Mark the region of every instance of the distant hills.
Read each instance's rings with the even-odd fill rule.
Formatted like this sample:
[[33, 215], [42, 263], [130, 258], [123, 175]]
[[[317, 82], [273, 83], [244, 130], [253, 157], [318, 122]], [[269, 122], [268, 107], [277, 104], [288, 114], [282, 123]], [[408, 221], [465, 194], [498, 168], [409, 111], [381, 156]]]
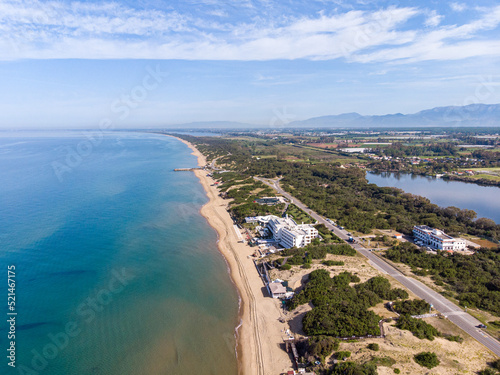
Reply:
[[322, 116], [300, 121], [295, 121], [288, 124], [287, 127], [340, 127], [344, 128], [367, 127], [429, 127], [433, 126], [440, 127], [447, 127], [482, 126], [486, 127], [495, 126], [500, 126], [500, 104], [472, 104], [465, 106], [456, 106], [438, 107], [431, 109], [425, 110], [412, 114], [404, 114], [398, 113], [394, 114], [367, 116], [363, 116], [357, 113], [348, 113], [337, 115]]
[[[500, 126], [500, 104], [472, 104], [465, 106], [456, 106], [438, 107], [411, 114], [402, 114], [372, 115], [364, 116], [357, 113], [347, 113], [336, 115], [321, 116], [299, 121], [295, 121], [285, 124], [273, 124], [273, 127], [296, 128], [314, 128], [321, 127], [344, 128], [369, 128], [376, 127], [380, 128], [431, 127], [457, 127], [476, 126], [487, 127]], [[247, 128], [264, 128], [266, 125], [259, 125], [228, 121], [214, 121], [210, 122], [198, 122], [175, 125], [170, 127], [187, 129], [200, 128], [238, 129]]]

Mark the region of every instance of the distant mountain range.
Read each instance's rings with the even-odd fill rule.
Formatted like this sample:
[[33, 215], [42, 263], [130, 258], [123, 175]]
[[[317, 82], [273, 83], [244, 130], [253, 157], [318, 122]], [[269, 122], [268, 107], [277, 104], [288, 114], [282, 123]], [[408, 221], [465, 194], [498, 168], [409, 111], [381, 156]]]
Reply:
[[357, 113], [347, 113], [343, 114], [317, 117], [301, 121], [295, 121], [288, 124], [289, 127], [400, 127], [420, 127], [441, 126], [445, 127], [466, 126], [500, 126], [500, 104], [473, 104], [465, 106], [456, 106], [438, 107], [431, 109], [422, 111], [412, 114], [401, 114], [401, 113], [382, 115], [368, 116], [363, 116]]
[[[273, 124], [273, 127], [298, 128], [314, 128], [321, 127], [344, 128], [367, 128], [376, 127], [381, 128], [385, 127], [389, 128], [402, 127], [455, 127], [478, 126], [487, 127], [500, 126], [500, 104], [473, 104], [465, 106], [456, 106], [438, 107], [431, 109], [425, 110], [412, 114], [405, 114], [397, 113], [395, 114], [364, 116], [357, 113], [347, 113], [336, 115], [321, 116], [299, 121], [295, 121], [285, 124]], [[221, 128], [228, 129], [257, 128], [263, 128], [266, 126], [238, 122], [224, 121], [213, 121], [211, 122], [199, 122], [175, 125], [170, 127], [187, 129], [191, 128]]]

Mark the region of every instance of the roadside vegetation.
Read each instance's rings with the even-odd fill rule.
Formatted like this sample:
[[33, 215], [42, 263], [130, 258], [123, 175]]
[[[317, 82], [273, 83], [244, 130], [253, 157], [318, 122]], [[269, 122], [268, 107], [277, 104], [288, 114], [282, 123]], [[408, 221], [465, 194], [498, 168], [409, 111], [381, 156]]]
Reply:
[[475, 307], [485, 310], [500, 317], [500, 250], [482, 248], [472, 255], [464, 255], [457, 253], [450, 254], [445, 252], [438, 252], [434, 254], [427, 253], [410, 243], [400, 243], [386, 251], [385, 255], [389, 260], [409, 265], [417, 275], [431, 275], [436, 284], [446, 286], [445, 294], [457, 298], [462, 306]]
[[[414, 225], [427, 225], [441, 229], [452, 235], [467, 233], [497, 242], [500, 238], [500, 226], [491, 220], [477, 217], [474, 211], [452, 207], [440, 208], [425, 198], [406, 193], [400, 190], [368, 184], [365, 175], [365, 168], [425, 174], [432, 174], [474, 168], [500, 168], [500, 153], [496, 150], [461, 149], [457, 144], [497, 144], [499, 139], [487, 140], [477, 138], [463, 129], [458, 132], [450, 130], [449, 136], [458, 139], [453, 144], [441, 139], [425, 141], [408, 138], [403, 142], [389, 132], [379, 134], [385, 136], [374, 140], [387, 145], [373, 146], [378, 156], [391, 155], [392, 160], [375, 160], [365, 155], [355, 155], [334, 149], [370, 143], [366, 136], [353, 134], [337, 135], [314, 135], [298, 132], [264, 135], [253, 132], [226, 133], [239, 139], [180, 136], [194, 143], [210, 160], [217, 158], [217, 166], [223, 170], [214, 173], [221, 195], [229, 200], [229, 211], [236, 223], [243, 224], [245, 217], [272, 214], [280, 216], [286, 212], [284, 203], [271, 206], [255, 204], [254, 199], [276, 195], [275, 191], [252, 177], [280, 178], [281, 186], [313, 210], [350, 230], [368, 234], [375, 229], [392, 229], [410, 235]], [[388, 280], [380, 276], [372, 277], [363, 283], [355, 273], [343, 272], [333, 277], [323, 267], [310, 273], [306, 285], [287, 303], [290, 311], [306, 303], [314, 307], [302, 318], [303, 331], [310, 337], [303, 352], [321, 361], [321, 375], [338, 374], [377, 374], [377, 366], [394, 366], [396, 361], [384, 355], [375, 356], [379, 346], [372, 345], [364, 348], [371, 351], [370, 359], [354, 359], [339, 350], [338, 337], [379, 336], [381, 317], [370, 309], [384, 301], [395, 301], [393, 308], [401, 315], [395, 324], [397, 328], [410, 331], [418, 339], [429, 340], [439, 337], [460, 343], [464, 339], [458, 335], [447, 335], [424, 321], [410, 316], [427, 313], [430, 307], [425, 301], [409, 300], [406, 290], [392, 288]], [[386, 250], [386, 256], [393, 261], [408, 264], [416, 274], [431, 276], [436, 284], [444, 287], [447, 295], [458, 298], [462, 305], [484, 309], [498, 316], [500, 309], [500, 254], [498, 250], [482, 249], [472, 256], [441, 253], [432, 256], [407, 243], [401, 243]], [[338, 260], [325, 260], [328, 254], [355, 256], [356, 252], [322, 225], [315, 225], [322, 238], [305, 248], [283, 250], [272, 262], [278, 269], [311, 268], [312, 263], [320, 263], [328, 267], [342, 266], [345, 262]], [[417, 353], [425, 347], [413, 352], [415, 362], [429, 369], [440, 364], [435, 353], [427, 352]], [[307, 213], [290, 203], [287, 213], [297, 222], [314, 223]], [[323, 361], [334, 353], [339, 362], [328, 367]], [[428, 160], [417, 165], [407, 162], [417, 156]], [[485, 371], [499, 372], [492, 364]], [[387, 245], [392, 246], [394, 241], [387, 239]], [[400, 373], [399, 368], [393, 368], [394, 373]]]

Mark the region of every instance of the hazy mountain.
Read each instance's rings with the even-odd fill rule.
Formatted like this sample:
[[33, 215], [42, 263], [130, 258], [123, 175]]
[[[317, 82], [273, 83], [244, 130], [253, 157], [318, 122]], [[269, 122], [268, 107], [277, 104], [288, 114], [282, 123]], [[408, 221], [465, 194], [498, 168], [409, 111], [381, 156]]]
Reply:
[[[381, 127], [429, 127], [492, 126], [500, 126], [500, 104], [473, 104], [465, 106], [458, 106], [438, 107], [431, 109], [425, 110], [412, 114], [403, 114], [399, 113], [383, 115], [364, 116], [354, 112], [335, 115], [322, 116], [299, 121], [294, 121], [284, 125], [281, 127], [308, 127], [312, 128], [321, 127], [346, 128]], [[170, 125], [167, 129], [233, 129], [266, 128], [266, 126], [232, 121], [201, 121], [189, 123]]]
[[216, 129], [225, 129], [248, 128], [252, 128], [257, 126], [255, 124], [251, 124], [238, 122], [228, 121], [202, 121], [198, 122], [193, 122], [189, 123], [179, 124], [168, 126], [168, 128], [173, 129]]
[[338, 115], [322, 116], [300, 121], [295, 121], [288, 124], [287, 127], [418, 127], [441, 126], [445, 127], [464, 126], [500, 126], [500, 104], [473, 104], [465, 106], [456, 106], [438, 107], [431, 109], [422, 111], [412, 114], [404, 114], [398, 113], [385, 115], [363, 116], [357, 113], [347, 113]]

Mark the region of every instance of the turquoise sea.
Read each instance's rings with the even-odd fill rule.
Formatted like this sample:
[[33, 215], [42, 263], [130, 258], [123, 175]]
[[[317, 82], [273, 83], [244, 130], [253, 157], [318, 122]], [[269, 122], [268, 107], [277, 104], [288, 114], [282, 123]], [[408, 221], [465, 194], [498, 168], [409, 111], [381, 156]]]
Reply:
[[196, 167], [196, 159], [184, 144], [172, 138], [154, 134], [128, 133], [73, 133], [0, 136], [0, 254], [3, 322], [0, 326], [1, 348], [5, 354], [9, 349], [7, 313], [7, 266], [15, 265], [16, 295], [16, 369], [8, 366], [9, 359], [2, 355], [1, 374], [85, 375], [237, 374], [234, 328], [238, 325], [238, 296], [228, 274], [226, 264], [216, 247], [217, 235], [198, 211], [208, 199], [196, 177], [190, 172], [173, 172], [174, 167]]

